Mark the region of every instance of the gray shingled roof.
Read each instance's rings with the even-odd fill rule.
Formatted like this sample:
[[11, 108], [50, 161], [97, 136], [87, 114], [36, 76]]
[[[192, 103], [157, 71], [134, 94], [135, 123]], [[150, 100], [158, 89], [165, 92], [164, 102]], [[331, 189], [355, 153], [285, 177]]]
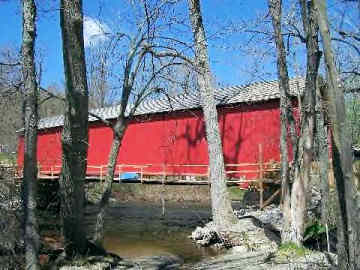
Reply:
[[[268, 82], [260, 82], [242, 86], [235, 86], [216, 89], [215, 94], [215, 99], [218, 105], [226, 105], [240, 103], [250, 103], [270, 100], [279, 98], [279, 88], [278, 81], [270, 81]], [[200, 108], [199, 93], [197, 92], [191, 92], [172, 96], [168, 96], [156, 99], [149, 99], [141, 103], [136, 110], [135, 115], [142, 115], [174, 111]], [[102, 108], [91, 110], [92, 113], [104, 119], [115, 119], [120, 111], [120, 105], [117, 106]], [[39, 129], [58, 127], [63, 125], [63, 115], [51, 117], [41, 119], [39, 123]], [[296, 96], [302, 93], [304, 86], [304, 78], [295, 78], [290, 80], [290, 94]], [[89, 116], [89, 121], [93, 122], [99, 120], [92, 116]]]

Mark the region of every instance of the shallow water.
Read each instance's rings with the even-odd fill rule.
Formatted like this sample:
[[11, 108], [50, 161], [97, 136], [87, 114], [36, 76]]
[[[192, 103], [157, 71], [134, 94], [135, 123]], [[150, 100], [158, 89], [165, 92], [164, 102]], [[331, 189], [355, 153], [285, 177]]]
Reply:
[[196, 262], [207, 257], [214, 256], [219, 253], [210, 248], [202, 248], [195, 246], [188, 237], [196, 226], [202, 225], [209, 221], [211, 208], [188, 203], [180, 204], [166, 205], [165, 210], [165, 216], [161, 215], [163, 211], [161, 206], [144, 202], [138, 203], [120, 203], [114, 204], [108, 209], [107, 218], [107, 225], [105, 237], [105, 247], [107, 250], [125, 258], [132, 258], [142, 256], [154, 256], [158, 255], [171, 254], [179, 256], [186, 262]]

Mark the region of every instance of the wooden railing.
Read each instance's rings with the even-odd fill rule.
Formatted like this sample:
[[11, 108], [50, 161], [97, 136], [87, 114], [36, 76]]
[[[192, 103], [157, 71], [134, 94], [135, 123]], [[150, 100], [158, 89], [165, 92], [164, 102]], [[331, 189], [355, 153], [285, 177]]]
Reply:
[[[134, 173], [138, 174], [138, 178], [141, 183], [165, 183], [210, 184], [209, 179], [210, 170], [208, 164], [167, 164], [118, 164], [115, 168], [114, 181], [121, 181], [121, 177], [123, 173]], [[228, 179], [226, 183], [238, 184], [240, 188], [246, 188], [249, 184], [257, 188], [260, 194], [260, 208], [268, 203], [269, 199], [265, 202], [263, 197], [264, 187], [264, 178], [266, 173], [279, 171], [278, 167], [273, 168], [274, 162], [263, 162], [263, 154], [262, 145], [259, 145], [258, 162], [250, 163], [225, 164], [225, 171]], [[38, 164], [38, 179], [58, 179], [61, 172], [61, 165], [42, 165]], [[103, 181], [108, 174], [108, 165], [87, 165], [86, 179], [96, 179]], [[280, 193], [277, 191], [270, 199], [271, 200]], [[20, 179], [22, 177], [22, 170], [18, 170]], [[248, 179], [244, 176], [251, 176], [251, 179]]]
[[[126, 164], [117, 164], [115, 170], [115, 179], [119, 179], [119, 176], [123, 173], [134, 173], [139, 174], [140, 179], [144, 178], [147, 176], [162, 176], [166, 177], [171, 176], [184, 176], [205, 177], [209, 177], [209, 166], [202, 164], [197, 165], [193, 164], [148, 164], [144, 165]], [[245, 182], [252, 182], [256, 181], [260, 178], [263, 178], [265, 172], [276, 171], [280, 169], [269, 167], [275, 163], [269, 162], [267, 163], [251, 163], [229, 164], [225, 165], [227, 175], [234, 175], [234, 177], [229, 177], [229, 182], [238, 182], [241, 180]], [[41, 166], [38, 167], [38, 178], [57, 178], [61, 172], [61, 166], [57, 165], [58, 166], [46, 166], [46, 169]], [[87, 168], [87, 178], [95, 177], [103, 180], [107, 175], [107, 165], [101, 165], [97, 166], [89, 165]], [[197, 168], [203, 168], [201, 172], [186, 172], [186, 168]], [[252, 179], [245, 179], [244, 175], [249, 175], [247, 174], [257, 175]], [[250, 167], [257, 168], [255, 169], [248, 169]], [[245, 166], [247, 169], [241, 169]], [[178, 168], [177, 170], [173, 170], [173, 168]]]
[[[190, 176], [209, 177], [209, 166], [205, 164], [147, 164], [143, 165], [133, 164], [117, 164], [115, 170], [115, 176], [119, 177], [119, 174], [126, 173], [137, 173], [141, 178], [147, 175], [160, 176]], [[269, 162], [265, 163], [250, 163], [228, 164], [225, 165], [227, 175], [242, 175], [249, 174], [256, 175], [256, 178], [263, 178], [264, 172], [277, 171], [279, 170], [276, 168], [271, 168], [269, 167], [275, 163]], [[40, 178], [47, 177], [58, 177], [61, 172], [61, 165], [45, 166], [38, 165], [38, 175]], [[87, 177], [95, 176], [102, 179], [107, 175], [107, 165], [101, 165], [97, 166], [91, 165], [87, 165]], [[186, 172], [186, 168], [201, 168], [196, 172]], [[239, 180], [244, 177], [239, 176]], [[248, 181], [256, 181], [254, 180], [245, 180]], [[18, 171], [22, 171], [21, 167]], [[247, 169], [241, 169], [245, 167]], [[248, 169], [253, 168], [255, 169]]]
[[[157, 176], [161, 177], [164, 179], [169, 176], [179, 176], [177, 177], [188, 176], [198, 178], [208, 178], [209, 174], [209, 166], [206, 164], [165, 164], [118, 164], [115, 168], [115, 180], [120, 180], [121, 173], [135, 173], [139, 174], [140, 181], [143, 182], [146, 177]], [[262, 146], [260, 143], [259, 148], [258, 162], [254, 163], [225, 164], [225, 170], [228, 177], [228, 182], [238, 183], [242, 182], [246, 183], [255, 182], [259, 182], [259, 179], [264, 179], [264, 172], [276, 171], [279, 169], [270, 167], [275, 163], [269, 162], [263, 163], [263, 155]], [[38, 164], [38, 177], [54, 179], [58, 178], [61, 172], [61, 165], [42, 165]], [[103, 180], [107, 175], [108, 165], [87, 165], [87, 178], [96, 178]], [[22, 177], [22, 170], [21, 168], [17, 170], [20, 177]], [[245, 175], [252, 175], [252, 179], [245, 179]], [[261, 181], [259, 184], [261, 190], [263, 189], [263, 185]]]

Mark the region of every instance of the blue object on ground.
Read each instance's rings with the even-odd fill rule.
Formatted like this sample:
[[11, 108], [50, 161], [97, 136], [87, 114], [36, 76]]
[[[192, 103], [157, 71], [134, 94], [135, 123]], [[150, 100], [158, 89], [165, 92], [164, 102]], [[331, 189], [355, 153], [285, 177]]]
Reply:
[[128, 172], [124, 172], [126, 173], [122, 173], [120, 176], [120, 180], [135, 180], [139, 178], [139, 175], [136, 173]]

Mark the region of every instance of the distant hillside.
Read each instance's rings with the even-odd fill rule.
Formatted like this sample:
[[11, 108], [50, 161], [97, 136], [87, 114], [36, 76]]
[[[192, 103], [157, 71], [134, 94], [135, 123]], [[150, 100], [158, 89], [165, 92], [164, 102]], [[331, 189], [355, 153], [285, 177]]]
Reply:
[[[1, 96], [0, 101], [0, 144], [8, 146], [10, 152], [15, 152], [17, 149], [17, 135], [16, 131], [22, 128], [22, 108], [23, 96], [21, 92], [13, 92], [12, 94]], [[49, 98], [47, 94], [41, 93], [39, 100], [39, 114], [41, 118], [55, 115], [62, 114], [64, 111], [63, 101], [53, 98]], [[0, 91], [1, 94], [1, 88]]]

